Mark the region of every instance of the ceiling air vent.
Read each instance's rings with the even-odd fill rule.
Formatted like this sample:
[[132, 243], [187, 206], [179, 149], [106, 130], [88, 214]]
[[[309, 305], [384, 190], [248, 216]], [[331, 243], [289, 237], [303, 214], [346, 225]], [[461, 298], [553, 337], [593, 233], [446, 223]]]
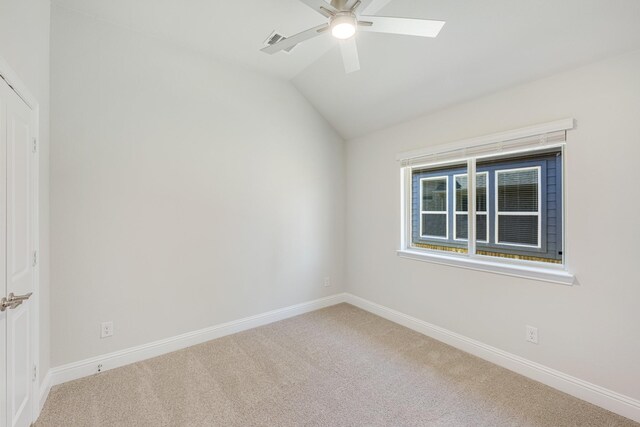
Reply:
[[[265, 40], [264, 45], [266, 46], [270, 46], [283, 40], [287, 38], [276, 31], [273, 31], [267, 39]], [[288, 53], [298, 45], [296, 45], [284, 50], [284, 51]]]

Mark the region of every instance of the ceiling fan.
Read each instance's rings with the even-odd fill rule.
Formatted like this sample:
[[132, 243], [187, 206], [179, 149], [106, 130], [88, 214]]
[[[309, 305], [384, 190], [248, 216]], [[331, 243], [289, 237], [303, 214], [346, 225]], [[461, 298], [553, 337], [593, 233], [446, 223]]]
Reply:
[[307, 40], [330, 33], [340, 42], [341, 52], [346, 72], [350, 73], [360, 69], [357, 47], [354, 35], [359, 31], [386, 33], [426, 37], [436, 37], [444, 25], [444, 21], [429, 20], [412, 18], [388, 17], [364, 15], [358, 14], [361, 10], [370, 13], [375, 13], [391, 0], [331, 0], [331, 4], [323, 0], [299, 0], [329, 20], [325, 23], [317, 26], [290, 37], [282, 38], [275, 43], [261, 49], [264, 53], [272, 54], [284, 50], [288, 51], [298, 44]]

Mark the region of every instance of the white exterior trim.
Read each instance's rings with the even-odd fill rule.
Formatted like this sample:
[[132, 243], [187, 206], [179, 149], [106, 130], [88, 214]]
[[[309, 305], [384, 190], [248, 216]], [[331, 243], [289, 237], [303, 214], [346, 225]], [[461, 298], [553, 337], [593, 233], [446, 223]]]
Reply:
[[346, 294], [346, 302], [367, 311], [459, 349], [556, 389], [633, 420], [640, 422], [640, 401], [630, 397], [583, 380], [489, 345], [384, 306], [350, 294]]
[[[457, 183], [457, 178], [462, 177], [467, 177], [467, 190], [468, 204], [471, 197], [471, 193], [469, 190], [469, 183], [468, 174], [454, 174], [453, 177], [452, 189], [453, 195], [453, 232], [452, 237], [454, 241], [468, 241], [468, 239], [461, 239], [457, 238], [457, 215], [467, 215], [469, 222], [470, 220], [469, 215], [469, 211], [460, 211], [460, 214], [457, 210], [457, 200], [458, 202], [456, 185]], [[468, 232], [469, 227], [467, 227]]]
[[[440, 176], [421, 178], [419, 181], [419, 196], [420, 206], [419, 229], [419, 234], [421, 238], [445, 240], [449, 240], [449, 181], [448, 176]], [[445, 211], [425, 211], [423, 207], [423, 181], [444, 180], [446, 189], [445, 190]], [[423, 232], [423, 214], [430, 215], [445, 215], [446, 221], [446, 234], [444, 237], [438, 236], [425, 235]]]
[[[457, 211], [457, 197], [454, 196], [453, 211], [454, 218], [453, 225], [453, 240], [461, 242], [467, 242], [469, 239], [460, 238], [456, 238], [457, 226], [456, 215], [468, 215], [468, 221], [471, 221], [470, 209], [467, 211]], [[488, 210], [484, 211], [475, 211], [475, 215], [485, 215], [486, 217], [487, 223], [485, 240], [476, 240], [476, 242], [483, 243], [489, 243], [489, 225]], [[471, 197], [472, 193], [477, 193], [477, 191], [471, 192], [470, 190], [468, 174], [455, 174], [453, 177], [453, 190], [455, 191], [456, 178], [461, 177], [467, 177], [468, 185], [468, 202], [470, 208], [471, 206]], [[488, 170], [483, 172], [476, 172], [476, 179], [478, 175], [485, 175], [486, 184], [485, 189], [485, 195], [487, 202], [486, 208], [488, 209], [489, 205], [489, 195], [488, 191], [489, 175]], [[476, 188], [477, 186], [477, 180], [476, 182]]]

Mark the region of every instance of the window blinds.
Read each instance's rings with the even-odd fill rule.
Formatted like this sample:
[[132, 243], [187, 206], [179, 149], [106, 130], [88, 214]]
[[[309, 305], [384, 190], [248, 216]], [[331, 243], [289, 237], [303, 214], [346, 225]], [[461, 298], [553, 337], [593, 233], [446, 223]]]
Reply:
[[397, 156], [397, 160], [401, 162], [402, 167], [430, 164], [447, 164], [465, 160], [471, 157], [480, 158], [531, 150], [535, 150], [562, 145], [566, 142], [566, 130], [573, 129], [574, 125], [574, 119], [565, 119], [559, 121], [486, 136], [428, 148], [402, 153]]

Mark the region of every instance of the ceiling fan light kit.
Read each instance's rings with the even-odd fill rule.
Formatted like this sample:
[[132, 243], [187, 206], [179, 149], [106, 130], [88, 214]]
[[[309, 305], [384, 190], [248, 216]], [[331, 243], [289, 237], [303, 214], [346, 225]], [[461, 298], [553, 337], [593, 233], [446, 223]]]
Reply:
[[354, 36], [356, 32], [357, 24], [357, 20], [355, 14], [348, 12], [341, 12], [331, 18], [330, 23], [331, 30], [334, 37], [341, 40], [345, 40], [350, 38]]
[[360, 69], [355, 35], [359, 31], [426, 37], [436, 37], [444, 25], [445, 21], [438, 21], [414, 18], [385, 17], [377, 16], [357, 15], [357, 11], [361, 10], [373, 13], [385, 6], [390, 0], [332, 0], [330, 4], [323, 0], [299, 0], [326, 18], [328, 22], [271, 44], [261, 50], [266, 53], [271, 54], [281, 51], [289, 51], [298, 44], [307, 40], [324, 35], [329, 29], [332, 35], [340, 41], [340, 47], [346, 73], [350, 73]]

